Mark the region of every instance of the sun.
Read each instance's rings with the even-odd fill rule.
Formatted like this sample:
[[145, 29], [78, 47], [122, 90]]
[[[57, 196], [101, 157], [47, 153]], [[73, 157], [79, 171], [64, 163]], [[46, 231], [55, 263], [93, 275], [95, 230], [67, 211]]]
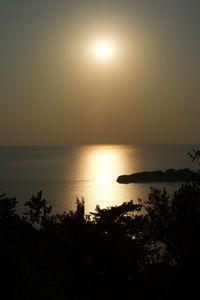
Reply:
[[97, 41], [93, 48], [93, 54], [96, 59], [100, 61], [108, 61], [112, 59], [114, 54], [114, 47], [112, 43], [108, 41]]

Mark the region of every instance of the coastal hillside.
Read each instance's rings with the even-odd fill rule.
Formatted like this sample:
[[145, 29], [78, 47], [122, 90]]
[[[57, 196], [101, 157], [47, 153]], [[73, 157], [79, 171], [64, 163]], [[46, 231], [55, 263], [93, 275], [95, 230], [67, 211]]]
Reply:
[[159, 182], [184, 182], [199, 181], [200, 179], [200, 173], [185, 168], [185, 169], [176, 170], [174, 169], [169, 169], [165, 171], [157, 170], [159, 171], [152, 171], [135, 173], [128, 175], [121, 175], [117, 178], [117, 182], [120, 183], [130, 183]]

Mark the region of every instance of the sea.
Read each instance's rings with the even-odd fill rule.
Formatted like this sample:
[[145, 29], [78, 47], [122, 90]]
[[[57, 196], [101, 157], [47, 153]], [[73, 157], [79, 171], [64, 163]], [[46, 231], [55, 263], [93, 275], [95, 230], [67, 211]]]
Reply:
[[147, 199], [151, 187], [163, 188], [164, 186], [171, 194], [180, 187], [182, 183], [142, 183], [120, 184], [116, 182], [118, 176], [124, 174], [130, 174], [143, 171], [164, 170], [171, 168], [179, 169], [186, 168], [197, 170], [199, 166], [190, 159], [187, 153], [195, 149], [200, 149], [200, 145], [184, 144], [148, 144], [142, 145], [132, 144], [128, 145], [122, 144], [98, 144], [90, 145], [47, 146], [0, 146], [0, 194], [6, 193], [10, 197], [16, 197], [18, 201], [18, 210], [20, 214], [24, 211], [24, 203], [29, 200], [31, 196], [42, 190], [43, 196], [53, 208], [53, 213], [61, 213], [65, 211], [74, 210], [76, 205], [76, 199], [84, 199], [85, 205], [86, 213], [93, 212], [97, 204], [102, 208], [118, 205], [126, 201], [134, 200], [137, 204], [138, 199]]

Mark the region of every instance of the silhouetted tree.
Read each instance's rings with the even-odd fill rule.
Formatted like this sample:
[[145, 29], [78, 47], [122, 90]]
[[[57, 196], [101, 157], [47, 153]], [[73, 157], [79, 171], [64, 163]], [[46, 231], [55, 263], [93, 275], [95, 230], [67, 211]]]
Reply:
[[81, 222], [81, 220], [83, 221], [85, 217], [85, 202], [83, 198], [82, 198], [81, 202], [77, 197], [76, 202], [76, 208], [75, 215]]
[[51, 212], [52, 208], [51, 206], [47, 206], [47, 202], [46, 199], [42, 198], [42, 191], [39, 191], [36, 196], [33, 195], [30, 201], [27, 201], [24, 205], [28, 207], [29, 209], [30, 210], [26, 213], [24, 214], [28, 217], [28, 221], [33, 225], [34, 223], [41, 224], [42, 220], [43, 222]]
[[16, 215], [16, 207], [18, 202], [17, 202], [16, 198], [10, 198], [5, 195], [7, 194], [4, 194], [0, 195], [0, 219], [3, 220], [4, 220], [15, 215]]
[[200, 150], [198, 149], [194, 149], [190, 152], [188, 152], [189, 157], [192, 158], [193, 162], [196, 162], [199, 166], [200, 164]]

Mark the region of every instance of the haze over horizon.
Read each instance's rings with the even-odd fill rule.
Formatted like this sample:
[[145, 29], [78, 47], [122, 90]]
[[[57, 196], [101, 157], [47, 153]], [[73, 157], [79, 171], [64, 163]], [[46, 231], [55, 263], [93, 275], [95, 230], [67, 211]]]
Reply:
[[[200, 109], [200, 2], [196, 0], [157, 0], [91, 1], [33, 0], [1, 0], [0, 5], [0, 81], [0, 145], [8, 145], [91, 143], [128, 143], [132, 142], [193, 143], [200, 141], [198, 130], [200, 123], [199, 113]], [[107, 40], [115, 46], [115, 55], [110, 62], [97, 63], [89, 50], [100, 39]]]

